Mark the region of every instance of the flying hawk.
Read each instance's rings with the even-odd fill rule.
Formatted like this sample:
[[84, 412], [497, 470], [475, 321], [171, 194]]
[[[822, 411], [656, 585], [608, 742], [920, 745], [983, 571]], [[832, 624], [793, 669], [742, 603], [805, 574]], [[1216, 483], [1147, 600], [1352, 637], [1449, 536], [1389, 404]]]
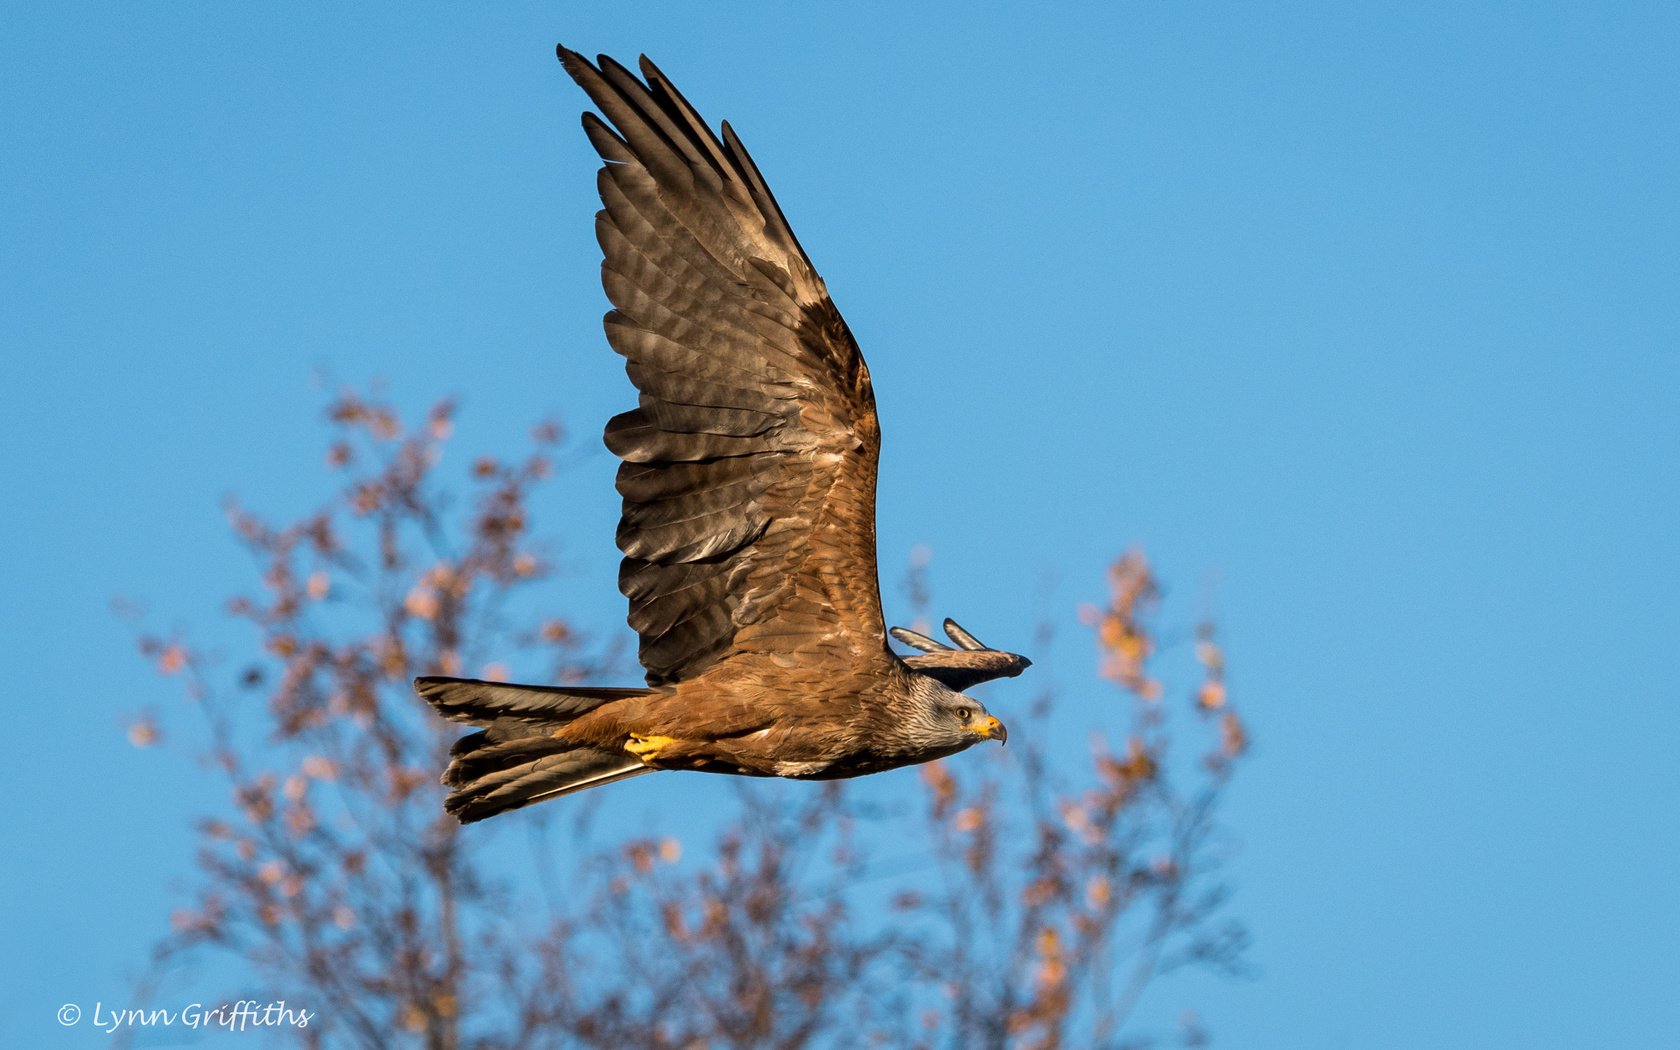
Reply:
[[582, 116], [588, 138], [605, 162], [596, 179], [604, 207], [595, 220], [610, 311], [604, 329], [640, 393], [638, 407], [608, 422], [605, 443], [619, 458], [621, 589], [628, 600], [647, 688], [545, 687], [434, 677], [416, 679], [417, 691], [446, 718], [482, 728], [457, 742], [442, 782], [452, 789], [445, 807], [463, 822], [649, 772], [672, 769], [814, 780], [858, 776], [950, 755], [985, 739], [1005, 740], [1004, 725], [961, 689], [1025, 669], [1026, 658], [986, 647], [949, 620], [944, 625], [956, 648], [895, 627], [892, 635], [921, 653], [901, 659], [887, 644], [875, 562], [874, 503], [880, 435], [869, 374], [855, 341], [749, 155], [726, 121], [719, 137], [645, 56], [639, 77], [604, 55], [595, 64], [561, 46], [558, 58], [602, 113]]

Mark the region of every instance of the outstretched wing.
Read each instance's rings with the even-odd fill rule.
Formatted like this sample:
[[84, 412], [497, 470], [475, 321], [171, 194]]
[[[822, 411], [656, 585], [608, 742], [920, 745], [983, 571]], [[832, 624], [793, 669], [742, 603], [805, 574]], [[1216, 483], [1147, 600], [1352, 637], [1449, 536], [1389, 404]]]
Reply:
[[869, 376], [856, 343], [750, 157], [725, 121], [720, 139], [650, 61], [640, 59], [644, 81], [603, 55], [596, 64], [561, 47], [560, 59], [607, 119], [585, 112], [583, 126], [605, 163], [597, 180], [605, 208], [597, 216], [605, 288], [614, 308], [605, 318], [607, 336], [640, 393], [639, 406], [609, 421], [605, 443], [623, 460], [616, 482], [624, 503], [617, 541], [625, 556], [619, 577], [650, 685], [686, 679], [737, 650], [776, 653], [802, 660], [886, 650], [875, 559], [874, 503], [880, 434]]
[[913, 631], [899, 627], [891, 628], [890, 633], [893, 638], [910, 647], [919, 650], [919, 654], [904, 658], [904, 663], [916, 671], [937, 679], [952, 690], [963, 691], [980, 683], [998, 678], [1015, 677], [1031, 665], [1031, 661], [1022, 655], [988, 647], [948, 617], [943, 624], [946, 635], [957, 644], [955, 648]]

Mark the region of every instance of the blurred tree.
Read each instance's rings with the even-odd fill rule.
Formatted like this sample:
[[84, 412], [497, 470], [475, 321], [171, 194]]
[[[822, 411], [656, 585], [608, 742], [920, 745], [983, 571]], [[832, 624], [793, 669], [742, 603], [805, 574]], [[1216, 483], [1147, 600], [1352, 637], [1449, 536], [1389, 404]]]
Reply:
[[[1223, 917], [1215, 811], [1247, 739], [1224, 690], [1222, 657], [1207, 626], [1197, 635], [1201, 680], [1185, 703], [1172, 703], [1153, 674], [1155, 581], [1139, 553], [1114, 564], [1108, 606], [1086, 610], [1113, 698], [1079, 710], [1126, 739], [1117, 751], [1098, 738], [1087, 757], [1051, 750], [1053, 697], [1040, 694], [1007, 752], [921, 767], [922, 796], [894, 809], [863, 805], [845, 784], [743, 783], [721, 833], [707, 841], [631, 838], [589, 845], [585, 797], [548, 804], [512, 820], [573, 819], [574, 860], [546, 910], [531, 906], [471, 848], [442, 808], [437, 776], [458, 729], [427, 712], [408, 684], [421, 673], [505, 675], [507, 658], [543, 661], [555, 682], [603, 679], [613, 660], [590, 657], [568, 620], [525, 616], [522, 594], [553, 569], [528, 527], [527, 496], [551, 471], [559, 428], [540, 425], [523, 460], [476, 459], [469, 470], [470, 504], [460, 507], [437, 475], [454, 408], [439, 403], [419, 426], [405, 426], [386, 404], [348, 393], [332, 403], [329, 462], [346, 480], [326, 509], [281, 528], [231, 506], [230, 522], [261, 568], [262, 592], [230, 601], [228, 614], [255, 627], [258, 645], [245, 661], [220, 660], [180, 638], [142, 636], [141, 648], [163, 674], [182, 676], [207, 726], [210, 762], [231, 787], [231, 807], [201, 824], [196, 897], [155, 950], [160, 966], [215, 948], [245, 958], [275, 999], [307, 1004], [318, 1016], [294, 1035], [307, 1046], [540, 1047], [1091, 1047], [1203, 1042], [1192, 1014], [1178, 1030], [1152, 1039], [1127, 1029], [1140, 995], [1154, 978], [1182, 964], [1239, 969], [1246, 937]], [[1206, 738], [1195, 758], [1168, 751], [1175, 726]], [[151, 716], [129, 727], [137, 747], [158, 742], [161, 728]], [[926, 609], [925, 564], [911, 567], [911, 598]], [[917, 851], [909, 870], [896, 870], [907, 842]]]

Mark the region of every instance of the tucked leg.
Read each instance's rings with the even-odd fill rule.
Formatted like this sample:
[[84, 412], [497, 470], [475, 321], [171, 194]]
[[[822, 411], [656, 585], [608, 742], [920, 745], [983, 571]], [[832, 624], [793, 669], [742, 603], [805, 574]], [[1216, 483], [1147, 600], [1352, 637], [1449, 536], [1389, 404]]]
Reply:
[[673, 737], [659, 735], [642, 735], [632, 733], [623, 748], [647, 764], [651, 764], [659, 759], [661, 752], [677, 742]]

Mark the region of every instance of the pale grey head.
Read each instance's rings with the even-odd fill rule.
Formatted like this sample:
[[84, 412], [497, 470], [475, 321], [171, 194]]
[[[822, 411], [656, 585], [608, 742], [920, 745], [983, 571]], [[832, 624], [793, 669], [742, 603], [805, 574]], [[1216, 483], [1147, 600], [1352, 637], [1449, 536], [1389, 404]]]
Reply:
[[912, 701], [904, 710], [904, 729], [922, 748], [948, 754], [962, 750], [985, 739], [994, 739], [1002, 743], [1006, 741], [1007, 729], [977, 699], [950, 688], [934, 677], [912, 673], [910, 690]]

